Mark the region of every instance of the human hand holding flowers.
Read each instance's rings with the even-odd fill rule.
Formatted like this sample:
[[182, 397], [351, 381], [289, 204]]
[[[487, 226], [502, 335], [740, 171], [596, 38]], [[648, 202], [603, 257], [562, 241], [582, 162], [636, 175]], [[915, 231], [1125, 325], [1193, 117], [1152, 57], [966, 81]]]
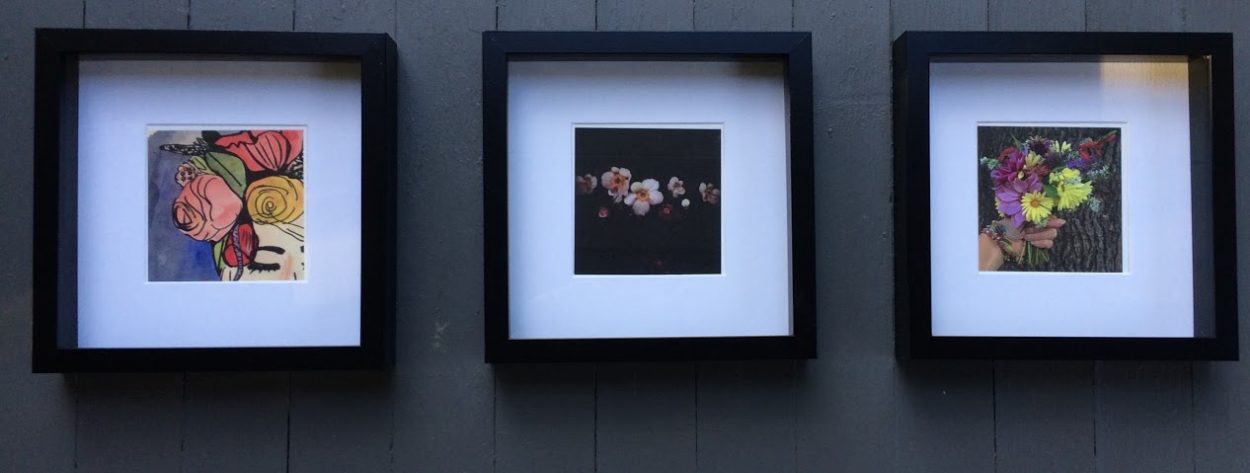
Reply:
[[[1067, 222], [1059, 217], [1049, 217], [1043, 226], [1026, 228], [1018, 234], [1011, 234], [1005, 233], [998, 234], [993, 231], [982, 233], [978, 241], [979, 249], [979, 271], [996, 271], [1004, 262], [1005, 254], [1009, 255], [1014, 258], [1021, 258], [1024, 254], [1026, 244], [1043, 249], [1051, 248], [1058, 236], [1058, 229]], [[994, 223], [997, 228], [1007, 229], [1011, 228], [1005, 220]]]

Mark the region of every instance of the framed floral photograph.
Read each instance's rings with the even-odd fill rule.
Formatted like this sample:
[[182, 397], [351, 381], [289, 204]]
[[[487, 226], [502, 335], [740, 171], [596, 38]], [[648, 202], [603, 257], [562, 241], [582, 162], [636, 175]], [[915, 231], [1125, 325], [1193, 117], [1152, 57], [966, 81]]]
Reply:
[[43, 29], [36, 32], [36, 115], [35, 248], [48, 262], [35, 268], [34, 367], [35, 372], [342, 369], [382, 368], [388, 364], [392, 353], [395, 160], [394, 43], [385, 34], [325, 34]]
[[1238, 345], [1236, 287], [1231, 35], [1180, 33], [1032, 33], [906, 32], [894, 42], [896, 290], [897, 348], [900, 356], [914, 358], [1136, 359], [1236, 360]]
[[483, 38], [484, 191], [486, 223], [486, 358], [488, 362], [810, 358], [815, 356], [813, 268], [811, 60], [809, 33], [661, 33], [485, 32]]

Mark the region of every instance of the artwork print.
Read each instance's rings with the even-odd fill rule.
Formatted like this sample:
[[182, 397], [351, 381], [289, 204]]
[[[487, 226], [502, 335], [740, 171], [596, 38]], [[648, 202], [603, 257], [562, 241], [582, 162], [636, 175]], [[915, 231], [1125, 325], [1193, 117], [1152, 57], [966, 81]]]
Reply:
[[1123, 271], [1122, 249], [1123, 241], [1120, 129], [1104, 127], [1006, 126], [979, 126], [978, 134], [979, 269], [983, 271], [1031, 271], [1090, 273], [1115, 273]]
[[266, 280], [296, 281], [305, 279], [305, 230], [304, 131], [299, 129], [218, 129], [214, 130], [148, 129], [148, 281], [243, 281]]
[[721, 133], [718, 129], [624, 128], [577, 127], [575, 131], [574, 228], [574, 274], [595, 275], [719, 274], [721, 270]]

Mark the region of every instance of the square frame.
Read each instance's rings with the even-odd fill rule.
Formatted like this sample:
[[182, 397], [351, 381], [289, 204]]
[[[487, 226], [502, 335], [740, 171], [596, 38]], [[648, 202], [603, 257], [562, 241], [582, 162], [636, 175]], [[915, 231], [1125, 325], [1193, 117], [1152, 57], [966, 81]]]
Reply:
[[[712, 33], [562, 32], [483, 32], [484, 207], [485, 225], [485, 360], [489, 362], [604, 361], [652, 361], [815, 358], [815, 320], [813, 195], [812, 72], [810, 33], [772, 32]], [[508, 179], [508, 63], [525, 59], [621, 61], [627, 60], [682, 61], [771, 59], [783, 61], [788, 116], [790, 269], [791, 332], [788, 336], [519, 339], [510, 338]]]
[[[243, 370], [376, 369], [392, 364], [395, 289], [396, 45], [387, 34], [59, 29], [36, 29], [34, 200], [34, 250], [49, 262], [33, 267], [34, 303], [32, 365], [33, 372], [98, 372]], [[360, 345], [356, 346], [240, 347], [202, 348], [77, 348], [77, 183], [63, 180], [63, 170], [78, 167], [78, 56], [96, 54], [171, 58], [193, 57], [244, 61], [262, 59], [318, 59], [359, 61], [361, 89], [361, 163], [361, 185], [371, 191], [361, 193]]]
[[[1042, 359], [1231, 360], [1238, 359], [1238, 325], [1235, 257], [1216, 258], [1194, 267], [1196, 285], [1203, 285], [1209, 296], [1195, 292], [1195, 317], [1206, 311], [1213, 321], [1212, 337], [1169, 338], [1159, 337], [1037, 337], [991, 336], [933, 336], [932, 314], [932, 249], [928, 238], [900, 238], [896, 237], [930, 229], [930, 64], [940, 57], [953, 62], [1084, 62], [1119, 56], [1180, 56], [1189, 58], [1190, 90], [1190, 117], [1193, 153], [1210, 154], [1210, 181], [1194, 180], [1194, 194], [1209, 193], [1209, 207], [1191, 203], [1195, 212], [1209, 224], [1209, 238], [1194, 233], [1195, 245], [1208, 245], [1212, 255], [1236, 255], [1234, 156], [1233, 66], [1232, 35], [1227, 33], [1100, 33], [928, 32], [906, 31], [893, 44], [894, 171], [896, 351], [900, 358], [931, 359]], [[1228, 216], [1214, 220], [1211, 215]]]

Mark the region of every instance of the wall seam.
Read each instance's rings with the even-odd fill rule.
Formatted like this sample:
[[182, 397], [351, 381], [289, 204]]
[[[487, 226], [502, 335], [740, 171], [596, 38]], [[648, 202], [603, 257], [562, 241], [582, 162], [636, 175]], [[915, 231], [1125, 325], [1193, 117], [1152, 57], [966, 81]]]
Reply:
[[285, 433], [286, 437], [285, 448], [285, 471], [288, 473], [291, 471], [291, 435], [292, 391], [292, 374], [288, 370], [287, 374], [286, 425]]
[[598, 455], [598, 431], [599, 433], [598, 424], [598, 408], [599, 364], [595, 363], [593, 370], [592, 397], [592, 471], [598, 472], [599, 468]]
[[75, 374], [70, 377], [73, 396], [73, 408], [74, 412], [72, 449], [73, 455], [72, 467], [74, 471], [78, 471], [79, 447], [79, 433], [80, 411], [79, 405], [81, 384], [79, 375]]
[[694, 365], [695, 388], [694, 391], [694, 423], [695, 471], [699, 471], [700, 464], [699, 445], [700, 430], [699, 415], [699, 396], [701, 363], [697, 361]]
[[179, 425], [179, 455], [178, 470], [180, 473], [185, 470], [186, 452], [185, 444], [188, 432], [187, 425], [187, 404], [189, 379], [186, 372], [181, 372], [180, 412]]
[[1196, 398], [1195, 393], [1196, 385], [1195, 381], [1194, 370], [1196, 363], [1190, 361], [1189, 365], [1190, 389], [1190, 414], [1189, 418], [1190, 422], [1191, 442], [1191, 471], [1198, 472], [1198, 459], [1197, 440], [1198, 434], [1196, 428], [1197, 424], [1196, 419]]
[[1094, 469], [1095, 473], [1099, 472], [1099, 463], [1097, 459], [1098, 455], [1098, 443], [1099, 407], [1097, 375], [1099, 363], [1096, 361], [1091, 363], [1091, 368], [1090, 387], [1093, 399], [1091, 420], [1092, 426], [1094, 461]]
[[[992, 443], [993, 465], [993, 471], [997, 473], [999, 469], [998, 434], [997, 427], [998, 427], [997, 414], [997, 371], [998, 361], [991, 361], [991, 407], [992, 413], [991, 417], [992, 423]], [[988, 10], [988, 2], [987, 4], [987, 12]]]

